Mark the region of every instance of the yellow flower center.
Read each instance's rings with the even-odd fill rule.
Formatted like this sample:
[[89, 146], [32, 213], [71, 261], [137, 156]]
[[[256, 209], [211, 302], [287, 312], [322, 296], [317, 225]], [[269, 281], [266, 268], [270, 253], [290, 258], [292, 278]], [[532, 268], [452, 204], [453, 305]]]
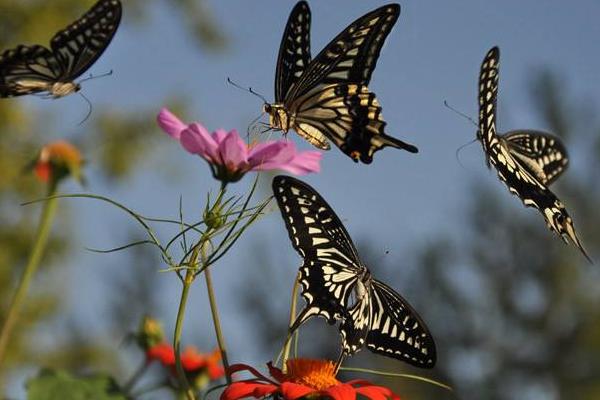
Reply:
[[305, 359], [291, 359], [286, 362], [287, 369], [285, 373], [285, 377], [287, 381], [307, 386], [317, 390], [325, 390], [340, 383], [335, 377], [335, 364], [327, 360]]

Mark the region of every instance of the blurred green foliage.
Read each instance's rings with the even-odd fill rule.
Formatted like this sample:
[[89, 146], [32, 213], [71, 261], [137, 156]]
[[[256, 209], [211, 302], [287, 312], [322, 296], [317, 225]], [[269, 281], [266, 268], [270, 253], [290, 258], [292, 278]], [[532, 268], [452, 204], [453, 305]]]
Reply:
[[[21, 207], [20, 203], [45, 196], [45, 187], [24, 171], [24, 167], [33, 160], [41, 147], [46, 143], [47, 120], [31, 106], [16, 98], [0, 100], [0, 207], [0, 301], [0, 321], [4, 321], [5, 313], [28, 256], [38, 220], [39, 207], [34, 206]], [[69, 202], [62, 202], [37, 283], [29, 293], [24, 311], [17, 324], [4, 365], [0, 369], [0, 387], [7, 385], [6, 378], [11, 369], [33, 364], [69, 368], [84, 368], [93, 365], [115, 365], [116, 355], [110, 353], [74, 324], [63, 328], [65, 332], [64, 344], [51, 349], [41, 348], [35, 344], [36, 329], [59, 314], [62, 308], [60, 282], [51, 278], [69, 254], [69, 238], [76, 235], [76, 228], [69, 217]], [[100, 161], [94, 168], [100, 178], [113, 183], [124, 182], [132, 177], [141, 165], [140, 160], [152, 151], [151, 131], [157, 131], [155, 120], [155, 109], [128, 111], [112, 109], [95, 109], [86, 126], [85, 136], [75, 139], [75, 143], [82, 151], [85, 158], [92, 150]], [[96, 0], [0, 0], [0, 52], [17, 45], [38, 43], [47, 46], [54, 33], [76, 19], [93, 4]], [[186, 20], [191, 34], [200, 46], [210, 49], [221, 49], [225, 44], [225, 37], [219, 28], [212, 25], [208, 4], [203, 1], [177, 1], [176, 5]], [[131, 15], [136, 23], [144, 24], [150, 3], [142, 0], [124, 0], [125, 15]], [[114, 320], [130, 323], [133, 318], [141, 318], [142, 310], [133, 306], [113, 308], [129, 311], [126, 317], [123, 312]], [[175, 97], [164, 99], [176, 109], [182, 103]], [[123, 296], [121, 306], [131, 301], [127, 296]]]

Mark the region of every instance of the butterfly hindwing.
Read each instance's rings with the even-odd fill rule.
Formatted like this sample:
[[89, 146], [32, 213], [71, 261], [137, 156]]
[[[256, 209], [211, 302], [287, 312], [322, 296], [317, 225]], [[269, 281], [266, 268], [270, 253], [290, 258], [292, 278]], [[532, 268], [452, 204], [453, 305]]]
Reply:
[[[501, 181], [505, 183], [511, 193], [519, 197], [525, 206], [533, 207], [539, 210], [545, 219], [547, 227], [566, 242], [572, 241], [587, 259], [591, 261], [581, 244], [576, 234], [573, 222], [564, 205], [546, 186], [554, 180], [566, 165], [566, 152], [563, 145], [559, 143], [558, 139], [544, 134], [529, 132], [529, 139], [524, 139], [523, 132], [511, 132], [505, 136], [498, 136], [496, 129], [496, 107], [498, 88], [499, 49], [495, 47], [488, 51], [481, 65], [479, 81], [479, 134], [486, 157], [489, 163], [494, 166]], [[555, 159], [559, 158], [558, 162], [550, 160], [550, 153]], [[560, 159], [565, 163], [562, 168]], [[538, 159], [541, 154], [541, 165]]]
[[501, 136], [513, 155], [515, 157], [521, 161], [523, 166], [543, 184], [548, 186], [558, 178], [567, 167], [568, 163], [568, 155], [565, 147], [558, 138], [548, 133], [531, 130], [520, 130], [508, 132]]
[[332, 324], [339, 320], [343, 355], [353, 355], [366, 345], [373, 351], [423, 367], [432, 367], [435, 362], [435, 345], [425, 325], [413, 309], [391, 288], [373, 278], [368, 270], [360, 261], [355, 248], [341, 221], [322, 197], [311, 187], [297, 179], [285, 176], [278, 176], [273, 179], [273, 190], [294, 247], [304, 259], [300, 271], [300, 281], [302, 285], [302, 294], [307, 304], [291, 327], [292, 332], [309, 318], [316, 315], [323, 316]]
[[56, 81], [63, 73], [63, 67], [54, 56], [51, 51], [44, 47], [39, 45], [29, 46], [20, 45], [13, 49], [5, 50], [0, 56], [0, 97], [10, 97], [30, 94], [45, 90], [43, 87]]
[[276, 67], [275, 82], [275, 98], [276, 102], [282, 102], [285, 98], [289, 90], [302, 74], [311, 61], [310, 46], [310, 27], [311, 15], [309, 5], [304, 1], [299, 1], [292, 11], [288, 19], [281, 43]]
[[427, 327], [413, 308], [394, 290], [382, 282], [373, 279], [372, 283], [371, 318], [370, 331], [366, 339], [366, 345], [371, 351], [402, 360], [418, 366], [432, 368], [436, 362], [436, 348], [432, 337]]

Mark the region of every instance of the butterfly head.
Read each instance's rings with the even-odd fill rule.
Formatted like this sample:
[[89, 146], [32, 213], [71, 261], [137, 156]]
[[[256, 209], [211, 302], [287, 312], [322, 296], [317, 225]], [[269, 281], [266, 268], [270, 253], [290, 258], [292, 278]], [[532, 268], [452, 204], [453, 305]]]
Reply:
[[265, 103], [263, 106], [263, 112], [269, 114], [269, 124], [271, 128], [285, 132], [289, 131], [290, 125], [289, 114], [283, 105], [279, 104], [273, 104]]

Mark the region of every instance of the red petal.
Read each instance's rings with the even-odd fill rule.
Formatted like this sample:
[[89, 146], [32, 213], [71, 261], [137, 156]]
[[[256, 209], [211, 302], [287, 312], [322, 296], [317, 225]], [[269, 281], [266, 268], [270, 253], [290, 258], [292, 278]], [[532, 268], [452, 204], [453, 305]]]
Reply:
[[290, 382], [285, 382], [280, 384], [281, 393], [286, 400], [293, 400], [298, 399], [312, 393], [316, 392], [315, 390], [309, 387], [302, 385]]
[[391, 399], [398, 400], [401, 398], [388, 388], [381, 386], [369, 385], [371, 386], [367, 386], [355, 388], [356, 392], [360, 394], [373, 400], [384, 400]]
[[330, 397], [335, 400], [354, 400], [356, 397], [356, 390], [351, 385], [343, 383], [335, 386], [333, 386], [326, 390], [322, 392]]
[[226, 388], [219, 398], [222, 400], [235, 400], [247, 397], [253, 397], [257, 398], [272, 394], [278, 390], [277, 386], [268, 384], [241, 381], [239, 382], [235, 382]]
[[234, 364], [229, 367], [229, 374], [233, 374], [240, 371], [248, 371], [256, 377], [263, 380], [263, 381], [268, 382], [273, 384], [277, 384], [259, 372], [254, 368], [248, 365], [244, 364]]

